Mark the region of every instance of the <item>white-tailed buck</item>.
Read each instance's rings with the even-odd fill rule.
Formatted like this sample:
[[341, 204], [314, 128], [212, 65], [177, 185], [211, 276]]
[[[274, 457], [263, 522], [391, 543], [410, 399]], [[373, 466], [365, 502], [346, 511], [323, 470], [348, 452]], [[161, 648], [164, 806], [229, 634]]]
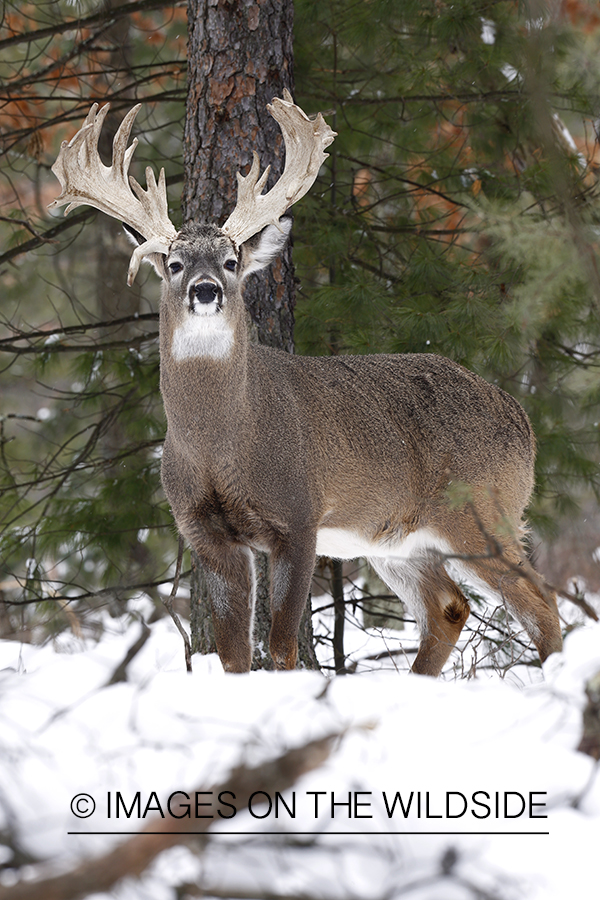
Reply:
[[[284, 174], [273, 188], [263, 195], [268, 169], [260, 178], [257, 154], [247, 177], [239, 176], [238, 204], [224, 225], [188, 224], [178, 231], [168, 218], [164, 171], [157, 182], [148, 168], [146, 191], [127, 172], [136, 141], [126, 148], [138, 105], [127, 114], [115, 138], [112, 167], [103, 166], [98, 154], [98, 138], [108, 107], [93, 106], [80, 131], [62, 147], [53, 169], [63, 189], [53, 206], [89, 204], [124, 222], [139, 245], [132, 255], [128, 281], [130, 285], [143, 259], [151, 262], [163, 281], [160, 320], [161, 388], [168, 425], [162, 461], [162, 481], [178, 527], [202, 561], [209, 583], [217, 648], [226, 671], [241, 672], [250, 669], [254, 591], [253, 550], [269, 551], [271, 561], [272, 623], [269, 649], [278, 668], [295, 667], [299, 623], [307, 600], [316, 554], [342, 559], [364, 557], [412, 612], [420, 626], [421, 640], [413, 671], [438, 675], [468, 618], [469, 607], [459, 584], [467, 582], [506, 605], [534, 642], [542, 660], [562, 646], [555, 597], [541, 594], [533, 578], [522, 577], [522, 515], [532, 492], [535, 440], [524, 409], [511, 396], [448, 359], [426, 354], [312, 358], [291, 355], [249, 342], [242, 290], [246, 277], [271, 263], [285, 243], [292, 223], [283, 215], [313, 184], [334, 135], [320, 114], [311, 121], [287, 94], [268, 107], [283, 131], [287, 156]], [[463, 486], [463, 504], [452, 502], [452, 485]]]

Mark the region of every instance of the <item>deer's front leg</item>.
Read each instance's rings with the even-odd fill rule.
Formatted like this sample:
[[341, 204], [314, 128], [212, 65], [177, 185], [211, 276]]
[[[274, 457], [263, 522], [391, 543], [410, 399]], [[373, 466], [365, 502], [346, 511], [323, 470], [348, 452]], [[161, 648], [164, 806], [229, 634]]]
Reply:
[[255, 594], [255, 578], [253, 554], [250, 549], [235, 543], [196, 525], [186, 536], [199, 558], [206, 580], [212, 611], [212, 620], [217, 650], [225, 671], [238, 673], [250, 671], [252, 655], [252, 637]]
[[302, 539], [296, 534], [296, 542], [293, 547], [281, 548], [271, 553], [271, 595], [272, 625], [270, 635], [270, 653], [277, 669], [293, 669], [296, 665], [298, 650], [298, 633], [303, 612], [308, 598], [315, 561], [316, 535]]
[[255, 577], [253, 556], [251, 551], [247, 548], [237, 546], [228, 548], [227, 565], [216, 570], [204, 562], [205, 574], [211, 603], [213, 628], [218, 652], [225, 671], [238, 673], [250, 671], [252, 656], [252, 639], [255, 596]]

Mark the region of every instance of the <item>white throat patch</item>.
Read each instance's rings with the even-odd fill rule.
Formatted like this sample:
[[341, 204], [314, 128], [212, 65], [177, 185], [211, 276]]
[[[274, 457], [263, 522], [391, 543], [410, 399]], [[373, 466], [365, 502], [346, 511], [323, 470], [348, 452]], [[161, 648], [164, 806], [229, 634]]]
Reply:
[[221, 314], [216, 315], [189, 316], [184, 324], [174, 330], [171, 348], [171, 353], [174, 359], [178, 361], [194, 358], [226, 359], [230, 354], [234, 340], [233, 329]]

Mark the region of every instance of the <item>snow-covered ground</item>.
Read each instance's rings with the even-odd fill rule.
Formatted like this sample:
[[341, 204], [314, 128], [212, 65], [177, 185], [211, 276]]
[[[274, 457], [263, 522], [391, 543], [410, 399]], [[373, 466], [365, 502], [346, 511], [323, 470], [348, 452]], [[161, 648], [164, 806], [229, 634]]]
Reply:
[[[110, 896], [125, 900], [172, 900], [177, 885], [201, 881], [208, 896], [356, 898], [537, 898], [593, 897], [599, 881], [600, 783], [594, 761], [575, 750], [581, 737], [585, 682], [600, 669], [600, 624], [587, 623], [570, 633], [563, 653], [549, 659], [542, 670], [520, 667], [507, 676], [485, 668], [472, 680], [454, 678], [452, 665], [445, 681], [408, 675], [401, 654], [387, 670], [359, 664], [355, 675], [331, 679], [306, 671], [225, 676], [216, 657], [194, 657], [194, 674], [186, 673], [180, 636], [169, 618], [153, 623], [149, 640], [127, 668], [127, 681], [105, 686], [140, 634], [140, 619], [130, 615], [117, 620], [106, 617], [100, 641], [64, 635], [43, 647], [0, 641], [0, 845], [0, 889], [20, 879], [74, 866], [82, 858], [102, 854], [126, 837], [102, 832], [133, 832], [142, 828], [175, 791], [208, 791], [211, 785], [224, 784], [237, 764], [255, 765], [333, 731], [342, 734], [325, 764], [305, 775], [280, 798], [257, 795], [250, 809], [237, 807], [231, 796], [200, 795], [204, 813], [214, 817], [213, 837], [203, 849], [192, 843], [164, 851], [139, 880], [122, 881]], [[374, 655], [390, 642], [410, 642], [410, 633], [366, 636], [357, 630], [346, 637], [355, 658]], [[138, 615], [148, 612], [149, 600], [138, 600]]]

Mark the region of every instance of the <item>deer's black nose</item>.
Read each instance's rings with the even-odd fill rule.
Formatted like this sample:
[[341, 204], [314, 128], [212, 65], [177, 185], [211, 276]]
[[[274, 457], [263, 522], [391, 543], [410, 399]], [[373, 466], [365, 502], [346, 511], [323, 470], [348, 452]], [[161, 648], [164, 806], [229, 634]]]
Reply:
[[189, 290], [189, 296], [191, 304], [195, 301], [206, 304], [216, 301], [220, 304], [222, 297], [222, 291], [221, 287], [213, 282], [203, 281], [191, 286]]

